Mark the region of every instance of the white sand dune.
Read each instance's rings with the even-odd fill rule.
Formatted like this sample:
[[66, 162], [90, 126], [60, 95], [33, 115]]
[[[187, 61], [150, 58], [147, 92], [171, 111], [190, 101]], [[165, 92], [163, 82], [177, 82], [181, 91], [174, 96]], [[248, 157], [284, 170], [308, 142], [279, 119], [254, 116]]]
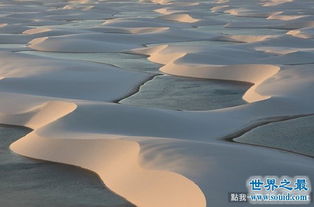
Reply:
[[293, 0], [267, 0], [263, 1], [262, 7], [263, 6], [267, 7], [276, 6], [281, 4], [290, 3], [288, 2], [293, 2]]
[[[125, 197], [131, 202], [138, 206], [150, 206], [154, 207], [161, 206], [173, 206], [177, 205], [184, 206], [205, 206], [206, 201], [203, 194], [197, 185], [179, 174], [165, 171], [147, 170], [141, 167], [138, 162], [140, 147], [136, 142], [120, 140], [87, 140], [81, 139], [77, 140], [69, 139], [57, 139], [43, 138], [33, 133], [25, 137], [17, 143], [11, 145], [11, 149], [20, 153], [26, 156], [37, 157], [57, 162], [65, 163], [84, 167], [97, 173], [110, 189]], [[102, 159], [101, 163], [98, 162], [100, 156]], [[59, 153], [55, 154], [57, 148]], [[77, 157], [83, 157], [78, 160]]]
[[258, 51], [262, 51], [266, 53], [269, 53], [277, 55], [285, 55], [293, 53], [300, 52], [305, 51], [303, 52], [309, 51], [313, 51], [313, 49], [311, 48], [297, 48], [281, 47], [256, 47], [255, 49]]
[[105, 52], [116, 52], [131, 49], [137, 46], [132, 46], [119, 43], [104, 42], [90, 39], [76, 38], [69, 36], [68, 39], [60, 39], [60, 37], [52, 38], [54, 37], [49, 37], [37, 38], [29, 42], [29, 46], [30, 48], [42, 51], [54, 51], [71, 52], [75, 52], [79, 50], [79, 48], [85, 48], [80, 51], [85, 53], [92, 52], [98, 53]]
[[172, 14], [164, 15], [160, 18], [168, 20], [181, 22], [186, 23], [194, 23], [199, 21], [199, 20], [192, 17], [188, 14], [182, 13], [176, 13]]
[[[269, 98], [269, 96], [263, 96], [255, 92], [255, 89], [265, 80], [271, 77], [277, 73], [281, 69], [277, 66], [273, 65], [252, 65], [247, 64], [226, 66], [220, 65], [192, 64], [181, 64], [176, 61], [185, 56], [187, 53], [176, 51], [167, 50], [169, 46], [163, 45], [150, 49], [152, 50], [135, 50], [135, 52], [143, 53], [149, 55], [148, 59], [152, 61], [160, 64], [164, 64], [164, 66], [160, 68], [161, 71], [168, 74], [187, 77], [201, 78], [214, 79], [229, 80], [233, 80], [253, 83], [255, 85], [249, 89], [243, 97], [243, 99], [249, 102], [253, 102], [263, 100]], [[193, 67], [193, 70], [189, 69]]]
[[253, 11], [246, 9], [241, 8], [237, 9], [232, 9], [224, 10], [224, 13], [226, 13], [234, 16], [245, 17], [263, 18], [268, 18], [268, 17], [273, 15], [275, 13], [269, 12], [264, 13], [262, 12], [253, 10]]
[[258, 42], [266, 40], [270, 38], [276, 37], [272, 35], [258, 35], [260, 36], [252, 35], [225, 35], [217, 38], [216, 39], [216, 40], [221, 41], [229, 41], [233, 42], [248, 43]]
[[292, 30], [286, 33], [290, 35], [291, 35], [295, 37], [308, 39], [312, 39], [314, 36], [314, 28], [312, 27], [307, 27], [307, 28], [296, 30]]
[[164, 15], [167, 15], [172, 14], [178, 12], [177, 10], [175, 11], [168, 9], [170, 8], [163, 8], [165, 7], [161, 8], [154, 10], [154, 11]]
[[229, 5], [221, 5], [217, 6], [214, 6], [209, 10], [215, 13], [216, 12], [218, 12], [226, 10], [229, 8]]
[[148, 0], [154, 3], [161, 4], [162, 5], [166, 5], [170, 3], [170, 1], [166, 0]]
[[[170, 74], [174, 75], [178, 75], [188, 77], [203, 78], [212, 79], [233, 80], [253, 83], [254, 85], [247, 91], [243, 97], [244, 100], [251, 103], [251, 102], [260, 101], [269, 98], [269, 96], [264, 96], [260, 94], [256, 93], [255, 89], [265, 80], [271, 77], [279, 71], [279, 67], [271, 65], [244, 65], [222, 66], [218, 66], [196, 65], [181, 65], [169, 64], [161, 68], [161, 71]], [[189, 70], [190, 67], [194, 68], [193, 71]]]
[[273, 14], [267, 17], [267, 19], [277, 20], [281, 20], [286, 21], [295, 20], [300, 18], [307, 17], [303, 15], [282, 15], [282, 12], [278, 12], [278, 13]]
[[[186, 207], [235, 206], [227, 200], [227, 192], [246, 192], [245, 180], [252, 175], [306, 175], [314, 179], [313, 159], [306, 157], [276, 150], [226, 142], [222, 139], [265, 122], [314, 113], [313, 30], [314, 15], [311, 9], [313, 2], [302, 0], [253, 0], [179, 1], [154, 0], [146, 1], [111, 1], [91, 0], [63, 1], [55, 0], [48, 3], [40, 1], [13, 1], [5, 0], [0, 8], [0, 45], [1, 49], [0, 56], [0, 123], [27, 126], [34, 131], [9, 146], [13, 151], [27, 157], [73, 165], [94, 171], [111, 190], [139, 207]], [[69, 60], [49, 58], [49, 52], [94, 53], [134, 53], [145, 55], [149, 61], [161, 64], [160, 71], [172, 75], [195, 78], [249, 82], [254, 84], [242, 97], [248, 104], [209, 111], [176, 111], [123, 105], [114, 102], [132, 93], [153, 75], [145, 72], [131, 72], [127, 67], [121, 68], [79, 60]], [[15, 53], [12, 44], [22, 44], [30, 50], [47, 52], [45, 57]]]
[[46, 32], [48, 32], [52, 30], [48, 28], [35, 28], [33, 29], [26, 30], [22, 33], [25, 34], [36, 34]]
[[[2, 84], [1, 91], [8, 91], [16, 93], [32, 94], [44, 96], [91, 100], [113, 101], [122, 97], [133, 91], [137, 86], [138, 82], [144, 81], [151, 76], [147, 74], [126, 71], [108, 65], [87, 63], [78, 61], [74, 62], [43, 58], [39, 58], [31, 55], [17, 54], [5, 52], [1, 52], [0, 73], [5, 78], [0, 84]], [[77, 80], [72, 84], [67, 84], [72, 80]], [[81, 90], [77, 90], [77, 86], [81, 88]], [[93, 82], [89, 82], [92, 78]], [[41, 84], [41, 88], [37, 86]]]
[[180, 29], [160, 29], [159, 31], [151, 33], [142, 33], [138, 34], [136, 31], [134, 34], [117, 33], [119, 34], [111, 33], [88, 33], [56, 36], [36, 38], [29, 42], [29, 47], [36, 50], [45, 51], [70, 52], [114, 52], [125, 51], [141, 47], [145, 44], [149, 43], [151, 44], [163, 42], [178, 41], [190, 41], [195, 40], [196, 37], [203, 39], [209, 39], [213, 37], [201, 32], [191, 31], [180, 32]]

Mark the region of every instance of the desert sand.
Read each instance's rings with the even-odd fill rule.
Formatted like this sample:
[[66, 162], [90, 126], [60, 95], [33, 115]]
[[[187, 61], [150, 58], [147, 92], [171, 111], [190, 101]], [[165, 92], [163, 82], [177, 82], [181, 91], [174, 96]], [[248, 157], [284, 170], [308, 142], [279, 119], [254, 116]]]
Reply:
[[[314, 181], [314, 160], [309, 157], [276, 149], [229, 142], [225, 139], [245, 129], [254, 128], [262, 123], [314, 114], [314, 41], [313, 31], [314, 23], [313, 0], [212, 0], [208, 1], [176, 0], [59, 0], [45, 1], [3, 0], [0, 5], [0, 123], [30, 127], [33, 131], [10, 145], [11, 150], [22, 156], [72, 165], [94, 171], [109, 189], [139, 207], [222, 207], [235, 206], [227, 200], [228, 192], [246, 192], [245, 180], [253, 175], [306, 175]], [[242, 95], [247, 104], [237, 106], [205, 111], [180, 111], [125, 105], [116, 102], [133, 93], [156, 74], [165, 74], [190, 78], [213, 79], [248, 82], [253, 85]], [[92, 58], [75, 58], [75, 54], [84, 54], [112, 53], [116, 56], [128, 54], [136, 55], [153, 63], [156, 69], [147, 71], [131, 70], [132, 64], [119, 64], [96, 61]], [[48, 52], [61, 54], [65, 58], [53, 56]], [[302, 154], [302, 146], [295, 151]]]

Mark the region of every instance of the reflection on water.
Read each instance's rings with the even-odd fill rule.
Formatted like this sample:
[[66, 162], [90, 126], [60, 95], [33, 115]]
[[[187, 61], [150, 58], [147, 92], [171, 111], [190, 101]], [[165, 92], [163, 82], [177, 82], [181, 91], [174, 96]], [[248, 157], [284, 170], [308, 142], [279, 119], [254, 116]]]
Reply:
[[159, 65], [151, 62], [147, 60], [144, 56], [140, 55], [121, 53], [70, 53], [52, 52], [30, 51], [24, 51], [20, 53], [40, 56], [72, 60], [80, 60], [108, 64], [113, 65], [124, 69], [138, 71], [158, 71]]
[[309, 117], [299, 118], [292, 120], [277, 122], [258, 127], [246, 133], [238, 138], [234, 139], [234, 141], [242, 143], [254, 144], [258, 145], [272, 147], [287, 150], [304, 154], [314, 157], [314, 115]]
[[203, 80], [190, 78], [186, 78], [163, 75], [161, 76], [157, 76], [152, 80], [146, 83], [140, 88], [139, 92], [127, 98], [120, 101], [120, 103], [125, 104], [169, 109], [178, 110], [210, 110], [234, 106], [247, 103], [242, 98], [243, 95], [250, 86], [249, 84], [227, 81], [207, 80]]
[[100, 179], [94, 174], [88, 171], [76, 167], [53, 163], [33, 160], [19, 156], [9, 150], [9, 145], [22, 136], [29, 132], [27, 129], [15, 127], [0, 126], [0, 206], [7, 207], [96, 207], [128, 207], [133, 206], [124, 200], [111, 192], [102, 184]]

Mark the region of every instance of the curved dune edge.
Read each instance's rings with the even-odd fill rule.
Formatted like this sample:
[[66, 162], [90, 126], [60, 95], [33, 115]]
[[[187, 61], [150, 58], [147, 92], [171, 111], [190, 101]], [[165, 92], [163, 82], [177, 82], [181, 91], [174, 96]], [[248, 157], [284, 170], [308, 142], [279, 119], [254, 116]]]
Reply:
[[0, 29], [1, 27], [5, 27], [9, 24], [5, 23], [0, 23]]
[[[176, 173], [143, 169], [138, 162], [140, 149], [139, 144], [133, 141], [115, 140], [89, 140], [67, 139], [56, 139], [44, 138], [37, 135], [35, 131], [26, 136], [11, 145], [10, 149], [19, 154], [29, 157], [37, 158], [81, 167], [95, 172], [110, 189], [125, 198], [132, 203], [139, 207], [181, 206], [186, 207], [194, 206], [199, 207], [206, 207], [206, 202], [204, 195], [198, 186], [190, 180]], [[102, 162], [98, 162], [101, 156]]]
[[[266, 80], [276, 74], [280, 69], [278, 66], [270, 65], [249, 64], [226, 66], [218, 66], [196, 65], [197, 64], [189, 65], [181, 65], [169, 64], [159, 69], [161, 71], [168, 74], [189, 77], [208, 79], [215, 79], [248, 82], [255, 84], [246, 91], [242, 98], [246, 101], [250, 103], [268, 99], [271, 96], [265, 96], [257, 92], [258, 86]], [[193, 67], [193, 71], [189, 70]]]
[[266, 53], [278, 55], [285, 55], [296, 52], [301, 51], [297, 48], [289, 48], [273, 47], [258, 47], [254, 48], [256, 51], [260, 51]]
[[43, 33], [48, 32], [53, 30], [49, 28], [32, 28], [34, 29], [29, 29], [22, 32], [22, 34], [26, 34], [29, 35]]
[[267, 0], [269, 1], [264, 1], [266, 2], [260, 4], [265, 7], [277, 6], [281, 4], [292, 2], [294, 1], [292, 0]]
[[[4, 122], [19, 125], [23, 125], [34, 129], [34, 131], [18, 140], [10, 145], [11, 150], [21, 155], [38, 159], [73, 165], [87, 169], [95, 172], [112, 191], [125, 198], [132, 203], [139, 207], [158, 207], [162, 206], [177, 207], [188, 207], [192, 206], [199, 207], [206, 207], [206, 199], [201, 189], [194, 182], [179, 174], [173, 172], [152, 170], [142, 168], [139, 163], [140, 157], [140, 146], [137, 142], [120, 139], [91, 139], [86, 140], [80, 139], [54, 139], [47, 137], [42, 137], [37, 134], [37, 130], [73, 112], [77, 107], [75, 103], [60, 101], [50, 101], [39, 105], [19, 114], [8, 115], [3, 118]], [[102, 163], [98, 162], [101, 157]]]
[[162, 8], [156, 9], [154, 11], [161, 14], [166, 15], [172, 14], [177, 12], [178, 11], [169, 10], [169, 8], [164, 8], [166, 7]]
[[185, 23], [195, 23], [201, 21], [198, 19], [194, 18], [188, 14], [184, 13], [172, 13], [174, 14], [169, 14], [159, 17], [162, 19], [173, 21], [175, 21]]
[[302, 38], [306, 39], [311, 37], [305, 34], [302, 34], [301, 30], [291, 30], [286, 33], [286, 34], [290, 35], [294, 37]]
[[31, 45], [29, 46], [39, 44], [44, 42], [49, 39], [47, 38], [49, 37], [39, 37], [41, 38], [36, 38], [32, 40], [27, 44]]
[[166, 5], [169, 4], [170, 1], [166, 0], [150, 0], [150, 2], [162, 5]]
[[287, 21], [299, 19], [307, 16], [303, 15], [282, 15], [282, 12], [277, 12], [267, 17], [266, 19], [274, 20], [278, 20]]
[[28, 127], [32, 129], [36, 130], [51, 123], [68, 114], [74, 111], [77, 107], [77, 105], [73, 103], [64, 101], [50, 101], [32, 107], [27, 110], [23, 111], [13, 114], [0, 114], [0, 120], [6, 124], [17, 125]]
[[310, 39], [314, 37], [314, 28], [312, 27], [307, 27], [307, 28], [292, 30], [288, 31], [286, 34], [290, 35], [294, 37], [306, 39]]
[[271, 12], [264, 12], [266, 13], [262, 12], [263, 13], [251, 11], [250, 9], [237, 8], [235, 9], [230, 9], [224, 10], [224, 13], [235, 16], [242, 17], [251, 17], [266, 18], [271, 15], [273, 15], [273, 13]]
[[252, 64], [230, 65], [215, 65], [195, 64], [191, 64], [179, 63], [180, 58], [184, 57], [187, 53], [178, 51], [172, 51], [170, 52], [166, 51], [169, 45], [160, 45], [155, 47], [135, 50], [132, 50], [136, 53], [139, 53], [149, 55], [148, 60], [157, 63], [165, 65], [159, 69], [161, 71], [167, 74], [185, 77], [208, 79], [230, 80], [234, 81], [249, 82], [255, 85], [249, 88], [243, 96], [244, 100], [250, 103], [268, 99], [271, 96], [266, 96], [259, 94], [257, 90], [260, 84], [262, 84], [264, 81], [278, 73], [280, 70], [279, 66], [263, 64]]
[[217, 37], [216, 40], [223, 41], [237, 42], [244, 43], [252, 43], [264, 41], [268, 39], [276, 37], [276, 35], [258, 35], [260, 36], [252, 35], [223, 35], [225, 36]]
[[131, 34], [137, 34], [154, 33], [162, 32], [170, 29], [168, 28], [170, 27], [136, 27], [134, 28], [129, 28], [125, 29], [127, 31]]

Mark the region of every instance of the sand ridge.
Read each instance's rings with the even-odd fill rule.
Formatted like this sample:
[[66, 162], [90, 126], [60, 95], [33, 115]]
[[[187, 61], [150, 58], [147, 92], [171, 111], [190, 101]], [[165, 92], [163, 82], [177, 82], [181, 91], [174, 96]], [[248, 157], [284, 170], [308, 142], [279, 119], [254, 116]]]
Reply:
[[[0, 19], [5, 26], [0, 28], [1, 33], [0, 44], [23, 44], [28, 50], [67, 53], [134, 53], [144, 55], [152, 62], [162, 64], [158, 71], [169, 74], [188, 77], [249, 82], [255, 84], [242, 96], [249, 104], [209, 111], [177, 111], [138, 107], [112, 103], [117, 99], [128, 96], [134, 89], [151, 77], [148, 73], [131, 71], [108, 65], [75, 60], [66, 60], [15, 53], [17, 49], [3, 48], [0, 54], [0, 123], [28, 126], [33, 129], [31, 133], [12, 144], [11, 148], [14, 152], [28, 157], [74, 165], [94, 171], [111, 190], [139, 207], [163, 206], [176, 207], [234, 206], [226, 198], [226, 192], [245, 192], [244, 180], [253, 174], [278, 174], [277, 168], [295, 175], [305, 174], [314, 179], [313, 160], [305, 157], [274, 150], [223, 142], [222, 138], [265, 120], [288, 116], [313, 113], [313, 40], [312, 29], [314, 17], [309, 7], [314, 4], [308, 1], [276, 0], [243, 1], [223, 0], [205, 2], [151, 1], [60, 1], [56, 0], [50, 3], [32, 5], [34, 1], [20, 3], [18, 8], [9, 1], [5, 1], [9, 6], [0, 10], [5, 13]], [[258, 160], [264, 168], [246, 164]], [[222, 186], [218, 190], [212, 186]], [[234, 162], [239, 163], [235, 169]]]

